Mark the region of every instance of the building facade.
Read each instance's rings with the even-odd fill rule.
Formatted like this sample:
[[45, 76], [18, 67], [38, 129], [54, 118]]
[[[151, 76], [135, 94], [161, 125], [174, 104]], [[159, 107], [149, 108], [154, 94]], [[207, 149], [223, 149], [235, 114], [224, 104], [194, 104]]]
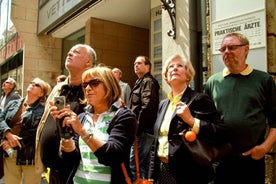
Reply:
[[[146, 55], [150, 57], [153, 63], [152, 72], [162, 87], [162, 96], [166, 95], [168, 88], [161, 77], [162, 62], [171, 55], [177, 53], [192, 61], [197, 71], [196, 77], [191, 86], [200, 91], [207, 78], [219, 68], [220, 57], [213, 53], [212, 48], [214, 41], [212, 34], [214, 27], [219, 25], [216, 17], [221, 1], [205, 0], [173, 0], [169, 1], [161, 0], [137, 0], [133, 1], [121, 0], [114, 2], [110, 0], [82, 0], [77, 1], [43, 0], [38, 1], [32, 0], [13, 0], [11, 4], [11, 18], [19, 35], [24, 42], [21, 85], [23, 89], [32, 78], [39, 76], [53, 85], [55, 84], [55, 77], [61, 73], [66, 74], [67, 72], [64, 67], [64, 60], [69, 49], [76, 43], [85, 43], [91, 45], [96, 51], [98, 55], [97, 63], [103, 63], [112, 67], [120, 67], [124, 74], [124, 80], [133, 86], [136, 79], [133, 69], [133, 61], [137, 55]], [[275, 17], [275, 2], [271, 0], [257, 0], [263, 3], [266, 21], [264, 49], [267, 57], [262, 62], [266, 71], [275, 76], [276, 69], [275, 52]], [[244, 12], [235, 12], [231, 14], [232, 9], [227, 17], [239, 16]], [[6, 63], [1, 61], [0, 65]], [[251, 11], [255, 11], [254, 6]]]

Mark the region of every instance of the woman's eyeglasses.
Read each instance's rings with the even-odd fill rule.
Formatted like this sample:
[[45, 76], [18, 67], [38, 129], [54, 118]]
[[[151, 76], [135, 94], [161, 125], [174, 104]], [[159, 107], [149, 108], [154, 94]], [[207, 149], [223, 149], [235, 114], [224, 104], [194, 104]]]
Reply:
[[41, 88], [40, 84], [36, 82], [32, 81], [31, 83], [30, 81], [30, 84], [35, 86], [36, 87], [40, 87]]
[[220, 52], [225, 52], [226, 48], [228, 48], [228, 50], [232, 51], [238, 49], [236, 48], [244, 46], [247, 44], [235, 44], [237, 45], [232, 45], [224, 46], [219, 49]]
[[96, 87], [101, 83], [103, 82], [99, 79], [93, 79], [87, 82], [83, 82], [82, 84], [82, 87], [85, 88], [89, 85], [91, 87], [89, 88]]

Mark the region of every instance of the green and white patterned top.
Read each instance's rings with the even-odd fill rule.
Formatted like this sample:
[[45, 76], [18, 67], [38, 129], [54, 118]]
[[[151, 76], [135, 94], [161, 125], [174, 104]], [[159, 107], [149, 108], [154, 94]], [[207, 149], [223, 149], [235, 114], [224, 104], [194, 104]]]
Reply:
[[[110, 184], [111, 180], [111, 168], [102, 164], [98, 163], [98, 159], [86, 143], [80, 138], [79, 141], [79, 146], [81, 154], [81, 159], [80, 164], [74, 177], [74, 183], [79, 184]], [[93, 119], [92, 118], [93, 114], [89, 113], [85, 116], [83, 124], [84, 128], [86, 129], [88, 133], [92, 133], [98, 138], [103, 141], [107, 141], [109, 137], [109, 135], [107, 132], [108, 127], [116, 111], [114, 111], [110, 110], [115, 108], [109, 108], [111, 109], [99, 115], [98, 119], [94, 127]]]

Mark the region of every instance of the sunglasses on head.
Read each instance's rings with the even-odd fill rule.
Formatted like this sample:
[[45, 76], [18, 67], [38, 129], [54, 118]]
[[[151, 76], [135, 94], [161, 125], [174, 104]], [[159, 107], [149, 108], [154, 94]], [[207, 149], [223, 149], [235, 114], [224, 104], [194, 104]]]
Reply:
[[85, 88], [89, 85], [91, 87], [89, 88], [96, 87], [101, 83], [103, 82], [99, 79], [93, 79], [87, 82], [83, 82], [82, 84], [82, 87]]
[[41, 88], [40, 84], [36, 82], [32, 81], [31, 83], [30, 81], [30, 84], [35, 86], [36, 87], [40, 87]]

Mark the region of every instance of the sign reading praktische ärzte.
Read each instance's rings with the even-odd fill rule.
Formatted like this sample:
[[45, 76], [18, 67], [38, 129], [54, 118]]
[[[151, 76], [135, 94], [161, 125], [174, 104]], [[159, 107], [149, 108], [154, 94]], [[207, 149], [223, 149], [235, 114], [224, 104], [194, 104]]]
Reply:
[[266, 30], [265, 15], [262, 9], [261, 11], [257, 11], [233, 17], [218, 21], [212, 23], [211, 44], [212, 48], [212, 52], [213, 54], [217, 54], [221, 53], [217, 50], [221, 47], [221, 42], [224, 36], [227, 34], [234, 32], [239, 32], [246, 35], [250, 42], [250, 49], [254, 48], [265, 47], [266, 43]]

